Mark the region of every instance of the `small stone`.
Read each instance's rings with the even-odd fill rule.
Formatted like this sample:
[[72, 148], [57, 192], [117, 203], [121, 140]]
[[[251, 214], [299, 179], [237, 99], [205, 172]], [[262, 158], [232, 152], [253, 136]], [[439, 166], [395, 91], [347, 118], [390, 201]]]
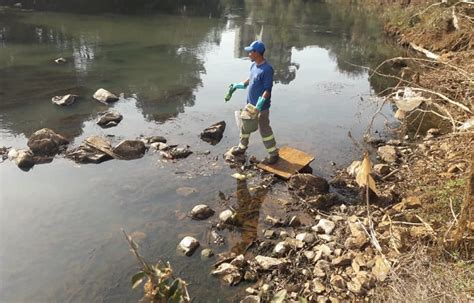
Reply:
[[245, 266], [247, 262], [242, 254], [234, 258], [230, 263], [232, 265], [236, 266], [237, 268], [241, 268]]
[[351, 264], [352, 262], [353, 257], [351, 253], [348, 253], [339, 257], [334, 258], [331, 263], [336, 266], [346, 266]]
[[290, 235], [287, 234], [289, 233], [285, 231], [281, 231], [280, 234], [280, 238], [284, 240]]
[[314, 251], [304, 251], [303, 253], [306, 259], [310, 261], [312, 261], [314, 258], [316, 254]]
[[15, 163], [21, 170], [26, 171], [30, 170], [35, 164], [35, 163], [32, 152], [30, 150], [26, 149], [22, 150], [17, 150], [13, 149], [8, 152], [8, 157], [10, 160], [15, 162]]
[[281, 221], [279, 219], [272, 217], [268, 215], [267, 215], [265, 219], [264, 220], [265, 223], [271, 226], [277, 226], [281, 225]]
[[333, 241], [333, 237], [330, 235], [323, 234], [319, 234], [318, 237], [319, 238], [322, 240], [327, 241], [325, 242], [329, 242]]
[[213, 145], [215, 145], [220, 142], [223, 136], [223, 133], [226, 127], [226, 125], [225, 121], [221, 121], [219, 122], [214, 124], [202, 131], [200, 135], [201, 139]]
[[374, 172], [381, 176], [383, 176], [387, 175], [390, 171], [390, 166], [386, 164], [375, 164], [374, 167]]
[[100, 102], [107, 104], [111, 102], [114, 102], [119, 100], [119, 98], [117, 96], [110, 92], [102, 88], [101, 88], [95, 92], [93, 96], [94, 99]]
[[324, 293], [326, 291], [326, 287], [320, 281], [315, 279], [314, 281], [313, 279], [313, 291], [317, 293], [318, 294]]
[[273, 251], [276, 255], [281, 256], [285, 255], [288, 250], [288, 244], [285, 242], [280, 242], [276, 244]]
[[385, 281], [390, 271], [390, 263], [382, 257], [380, 256], [376, 256], [375, 260], [375, 264], [373, 268], [372, 269], [372, 273], [375, 277], [375, 278], [381, 282]]
[[302, 198], [304, 198], [326, 193], [329, 191], [329, 186], [328, 182], [324, 178], [310, 174], [294, 174], [290, 179], [288, 183], [289, 189], [294, 191], [296, 194]]
[[190, 214], [191, 218], [195, 219], [196, 220], [203, 220], [207, 219], [212, 216], [213, 216], [215, 212], [207, 205], [201, 204], [202, 205], [197, 205], [191, 210]]
[[206, 248], [201, 251], [201, 256], [204, 258], [209, 258], [213, 256], [214, 256], [214, 254], [213, 250], [209, 248]]
[[180, 243], [179, 242], [178, 249], [181, 251], [187, 256], [191, 256], [194, 252], [199, 246], [199, 241], [192, 237], [188, 236], [187, 236], [185, 237], [184, 237]]
[[146, 150], [146, 146], [145, 145], [142, 141], [138, 140], [123, 140], [113, 148], [113, 152], [121, 158], [119, 159], [131, 160], [141, 158], [144, 154]]
[[190, 187], [180, 187], [176, 189], [176, 193], [181, 196], [184, 197], [188, 197], [192, 195], [193, 194], [198, 192], [196, 188]]
[[153, 136], [149, 137], [146, 137], [147, 142], [148, 144], [159, 143], [167, 143], [167, 139], [162, 136]]
[[388, 145], [377, 148], [379, 149], [376, 151], [381, 158], [381, 159], [387, 163], [395, 163], [398, 159], [398, 155], [396, 150], [394, 146]]
[[64, 58], [61, 57], [54, 60], [54, 62], [58, 64], [63, 64], [67, 62], [68, 61]]
[[326, 256], [330, 256], [332, 254], [332, 250], [331, 249], [328, 245], [324, 244], [322, 244], [314, 247], [313, 250], [317, 251], [321, 251], [322, 255]]
[[227, 263], [222, 263], [217, 269], [211, 272], [212, 275], [220, 276], [221, 278], [226, 284], [231, 285], [235, 285], [239, 283], [242, 277], [237, 267], [231, 264]]
[[330, 280], [331, 285], [336, 288], [336, 290], [342, 291], [342, 290], [346, 289], [346, 281], [339, 275], [333, 275]]
[[351, 165], [347, 168], [346, 167], [346, 171], [350, 176], [355, 177], [358, 173], [361, 167], [362, 163], [362, 161], [353, 161]]
[[299, 240], [288, 237], [285, 240], [285, 242], [289, 244], [289, 246], [290, 246], [295, 249], [300, 249], [304, 247], [304, 242]]
[[246, 288], [245, 292], [251, 295], [254, 295], [258, 293], [259, 292], [255, 289], [251, 287], [247, 287], [249, 288]]
[[266, 270], [272, 270], [277, 268], [281, 265], [286, 263], [286, 259], [268, 257], [259, 255], [255, 257], [255, 260], [261, 269]]
[[312, 233], [308, 233], [304, 232], [306, 233], [301, 233], [296, 236], [296, 239], [300, 241], [302, 241], [306, 243], [313, 243], [315, 241], [315, 237]]
[[67, 106], [73, 104], [76, 100], [78, 97], [77, 95], [69, 94], [62, 96], [56, 96], [52, 98], [52, 102], [57, 105], [63, 106]]
[[266, 230], [264, 233], [264, 237], [268, 239], [272, 239], [274, 237], [275, 233], [273, 230]]
[[335, 223], [329, 220], [325, 219], [321, 219], [318, 223], [318, 224], [312, 227], [312, 230], [318, 233], [323, 232], [328, 235], [331, 234], [335, 227]]
[[155, 143], [150, 144], [150, 148], [156, 151], [164, 151], [169, 149], [170, 148], [169, 145], [168, 145], [164, 143], [159, 142], [155, 142]]
[[342, 249], [339, 248], [334, 250], [334, 255], [337, 256], [341, 256], [342, 252]]
[[326, 276], [326, 272], [322, 269], [316, 266], [315, 267], [313, 270], [313, 275], [320, 278], [324, 278]]
[[341, 204], [340, 206], [340, 210], [343, 214], [344, 213], [347, 211], [347, 206], [345, 204]]
[[219, 214], [219, 220], [223, 223], [227, 224], [231, 224], [233, 222], [234, 218], [234, 213], [230, 210], [225, 210]]
[[241, 303], [260, 303], [261, 301], [260, 297], [259, 296], [251, 295], [252, 296], [248, 296], [244, 298], [244, 299], [239, 302]]
[[256, 281], [258, 277], [256, 272], [252, 270], [253, 271], [246, 271], [244, 275], [244, 280], [247, 281], [252, 282]]
[[347, 283], [347, 286], [348, 290], [355, 294], [356, 294], [360, 295], [365, 293], [365, 290], [357, 279], [353, 279]]

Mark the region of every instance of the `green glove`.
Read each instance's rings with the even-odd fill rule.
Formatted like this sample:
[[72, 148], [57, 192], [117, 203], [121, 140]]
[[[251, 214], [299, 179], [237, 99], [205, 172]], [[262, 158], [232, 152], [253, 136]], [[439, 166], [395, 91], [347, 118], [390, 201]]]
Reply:
[[240, 83], [236, 83], [230, 84], [228, 93], [226, 94], [225, 99], [226, 102], [230, 100], [232, 96], [232, 94], [236, 91], [234, 90], [241, 89], [245, 89], [246, 87], [246, 85], [242, 82], [238, 82]]
[[257, 110], [261, 112], [263, 108], [263, 107], [267, 101], [267, 99], [262, 96], [260, 96], [257, 101], [256, 106]]

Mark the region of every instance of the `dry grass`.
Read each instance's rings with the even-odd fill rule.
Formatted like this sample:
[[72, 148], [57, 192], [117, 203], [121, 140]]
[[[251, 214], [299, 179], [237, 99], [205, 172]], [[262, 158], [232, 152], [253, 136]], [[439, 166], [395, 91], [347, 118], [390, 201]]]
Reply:
[[[389, 283], [384, 287], [378, 287], [373, 298], [374, 302], [411, 302], [415, 303], [426, 302], [473, 302], [474, 284], [473, 286], [474, 266], [472, 262], [457, 261], [453, 262], [447, 261], [440, 257], [430, 255], [427, 247], [420, 244], [414, 247], [410, 253], [404, 254], [400, 260], [398, 265], [391, 273], [389, 277]], [[450, 259], [456, 259], [452, 254]]]

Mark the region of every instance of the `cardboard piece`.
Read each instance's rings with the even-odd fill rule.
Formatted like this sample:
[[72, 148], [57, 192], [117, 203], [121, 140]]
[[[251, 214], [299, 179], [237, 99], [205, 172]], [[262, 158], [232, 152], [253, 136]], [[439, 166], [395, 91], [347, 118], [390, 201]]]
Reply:
[[292, 175], [297, 173], [303, 168], [309, 164], [314, 160], [314, 157], [304, 152], [288, 146], [284, 146], [279, 149], [279, 154], [280, 158], [278, 162], [274, 164], [270, 165], [266, 165], [261, 163], [257, 164], [257, 167], [266, 171], [277, 175], [285, 179], [289, 179]]

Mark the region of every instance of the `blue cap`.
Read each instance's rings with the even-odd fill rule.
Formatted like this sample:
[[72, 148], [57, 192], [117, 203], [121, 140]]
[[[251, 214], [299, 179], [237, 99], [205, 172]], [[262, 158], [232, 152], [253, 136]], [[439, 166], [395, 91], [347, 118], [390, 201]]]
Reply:
[[265, 51], [265, 46], [263, 42], [257, 40], [257, 41], [252, 42], [249, 46], [244, 48], [244, 50], [248, 52], [253, 51], [255, 51], [263, 55]]

